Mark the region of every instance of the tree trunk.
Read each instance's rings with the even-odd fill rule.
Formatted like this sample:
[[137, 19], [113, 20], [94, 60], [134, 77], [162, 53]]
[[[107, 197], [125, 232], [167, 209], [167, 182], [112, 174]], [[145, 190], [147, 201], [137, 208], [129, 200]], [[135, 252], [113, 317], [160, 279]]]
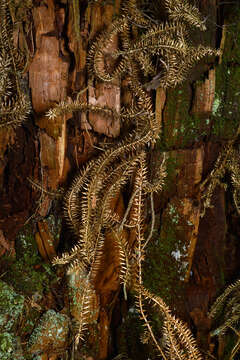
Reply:
[[[137, 166], [111, 199], [109, 208], [120, 223], [127, 219], [129, 227], [122, 226], [117, 236], [114, 225], [105, 231], [96, 273], [85, 276], [86, 268], [76, 267], [67, 272], [64, 265], [51, 266], [53, 259], [66, 251], [70, 253], [79, 240], [68, 217], [69, 190], [73, 192], [77, 177], [89, 160], [96, 161], [106, 150], [110, 153], [128, 136], [129, 126], [121, 120], [122, 108], [131, 106], [135, 102], [130, 77], [122, 75], [109, 82], [99, 79], [91, 66], [91, 48], [97, 52], [95, 43], [102, 42], [101, 33], [106, 29], [106, 40], [110, 26], [123, 10], [124, 1], [51, 0], [15, 1], [0, 0], [2, 14], [7, 16], [1, 25], [0, 60], [8, 53], [3, 34], [6, 28], [9, 33], [12, 63], [15, 69], [10, 76], [15, 92], [23, 93], [31, 100], [32, 112], [23, 123], [10, 125], [3, 119], [0, 124], [0, 264], [1, 268], [0, 291], [0, 353], [3, 359], [110, 359], [122, 353], [132, 359], [155, 358], [158, 354], [151, 339], [146, 343], [140, 342], [145, 333], [135, 305], [136, 290], [122, 284], [118, 236], [132, 253], [137, 241], [137, 227], [134, 223], [141, 157], [136, 149], [124, 156], [130, 161], [138, 155]], [[235, 187], [229, 163], [232, 157], [225, 159], [222, 150], [225, 145], [225, 154], [232, 154], [238, 143], [237, 133], [239, 126], [239, 25], [240, 5], [226, 2], [200, 0], [199, 5], [201, 13], [206, 17], [207, 32], [191, 29], [189, 35], [194, 45], [202, 45], [222, 50], [219, 57], [207, 56], [190, 70], [185, 81], [172, 88], [158, 86], [158, 78], [140, 73], [141, 85], [154, 104], [154, 117], [161, 126], [160, 137], [154, 145], [143, 147], [148, 165], [148, 181], [157, 183], [166, 157], [166, 177], [161, 191], [146, 197], [143, 214], [143, 229], [145, 237], [152, 236], [145, 250], [145, 260], [142, 266], [144, 287], [162, 299], [175, 316], [187, 323], [194, 335], [203, 358], [228, 359], [237, 339], [236, 334], [227, 333], [225, 337], [214, 338], [210, 333], [216, 326], [208, 314], [211, 305], [228, 284], [236, 279], [239, 271], [238, 212], [234, 206]], [[105, 60], [98, 60], [98, 69], [106, 69], [110, 75], [119, 63], [111, 54], [120, 49], [126, 50], [125, 38], [113, 31], [112, 39], [103, 50]], [[163, 316], [147, 303], [146, 309], [156, 337], [163, 343]], [[100, 179], [88, 202], [96, 215], [101, 204], [95, 195], [106, 179]], [[147, 26], [137, 26], [132, 20], [130, 32], [132, 43], [137, 42]], [[70, 105], [69, 110], [51, 117], [51, 112], [61, 102]], [[14, 66], [18, 63], [16, 52], [25, 54], [18, 75]], [[83, 306], [89, 306], [88, 323], [84, 325]], [[78, 213], [83, 205], [76, 200], [75, 222], [81, 217]], [[159, 22], [163, 21], [166, 16], [159, 1]], [[147, 13], [148, 1], [139, 1], [138, 6]], [[73, 101], [81, 102], [81, 111], [73, 111]], [[78, 338], [80, 323], [88, 329]], [[221, 167], [225, 169], [216, 174], [210, 172]], [[87, 302], [82, 301], [87, 292], [91, 293]], [[110, 108], [114, 116], [106, 115], [105, 110]], [[1, 77], [6, 69], [0, 62]], [[133, 203], [129, 200], [134, 192]], [[131, 262], [138, 256], [133, 254]]]

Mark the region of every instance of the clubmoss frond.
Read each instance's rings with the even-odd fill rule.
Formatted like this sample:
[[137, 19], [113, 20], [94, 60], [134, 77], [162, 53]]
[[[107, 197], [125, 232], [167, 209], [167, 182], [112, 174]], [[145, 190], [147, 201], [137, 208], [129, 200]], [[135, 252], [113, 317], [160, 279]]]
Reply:
[[235, 207], [239, 215], [240, 213], [240, 207], [239, 203], [240, 199], [240, 176], [239, 157], [239, 151], [238, 151], [235, 149], [233, 149], [233, 154], [232, 152], [231, 157], [228, 158], [227, 164], [227, 168], [231, 175], [231, 180], [233, 188], [233, 199]]
[[240, 280], [238, 280], [227, 287], [223, 293], [223, 294], [218, 297], [215, 302], [212, 306], [209, 313], [209, 317], [213, 319], [219, 325], [215, 329], [211, 331], [210, 336], [217, 336], [221, 338], [227, 333], [234, 331], [234, 333], [238, 336], [238, 340], [232, 350], [231, 355], [231, 359], [234, 359], [236, 354], [239, 350], [239, 333], [237, 329], [239, 324], [240, 316]]
[[60, 189], [55, 192], [44, 189], [42, 185], [37, 181], [32, 179], [29, 177], [27, 177], [27, 179], [33, 188], [36, 189], [42, 193], [43, 193], [53, 198], [57, 198], [61, 199], [63, 196], [64, 189]]
[[118, 119], [119, 115], [115, 110], [110, 108], [106, 106], [106, 107], [95, 105], [88, 104], [77, 101], [79, 100], [71, 101], [73, 100], [69, 100], [67, 101], [63, 101], [58, 104], [53, 108], [50, 109], [46, 114], [46, 116], [50, 119], [54, 119], [59, 116], [78, 111], [83, 112], [88, 112], [99, 113], [103, 116], [107, 117], [111, 117], [114, 119]]
[[200, 28], [202, 31], [206, 30], [205, 22], [203, 20], [200, 11], [194, 6], [190, 4], [185, 0], [164, 0], [166, 5], [166, 7], [169, 13], [169, 18], [176, 21], [184, 21], [188, 23], [189, 25]]
[[183, 359], [202, 360], [202, 357], [198, 349], [196, 342], [187, 326], [181, 321], [173, 316], [169, 308], [160, 297], [154, 295], [144, 288], [142, 288], [142, 292], [144, 297], [154, 303], [164, 318], [163, 333], [166, 351], [166, 355], [172, 360], [178, 359], [183, 360]]
[[110, 187], [103, 200], [102, 217], [103, 215], [104, 225], [112, 218], [111, 201], [112, 203], [112, 201], [120, 191], [121, 189], [130, 179], [136, 169], [139, 159], [139, 157], [134, 157], [133, 159], [128, 162], [124, 162], [121, 167], [123, 167], [122, 173], [119, 172], [115, 182], [113, 181]]
[[237, 280], [237, 281], [227, 287], [223, 293], [223, 294], [218, 297], [212, 306], [209, 312], [209, 317], [214, 318], [216, 317], [217, 313], [221, 311], [227, 298], [234, 292], [237, 291], [239, 291], [240, 287], [240, 279]]
[[87, 166], [86, 168], [81, 171], [79, 175], [75, 178], [70, 188], [67, 192], [65, 196], [64, 209], [64, 214], [69, 224], [77, 235], [79, 234], [79, 224], [81, 221], [80, 211], [79, 196], [80, 191], [82, 191], [83, 187], [87, 181], [90, 175], [90, 171], [91, 171], [94, 165], [95, 164], [91, 161]]
[[27, 118], [31, 111], [31, 107], [30, 100], [27, 94], [26, 95], [21, 87], [21, 77], [24, 66], [24, 58], [20, 52], [14, 47], [13, 38], [13, 24], [9, 9], [9, 2], [6, 0], [0, 0], [0, 16], [1, 20], [0, 25], [0, 78], [1, 76], [0, 85], [0, 128], [11, 127], [15, 128], [23, 123]]
[[80, 340], [84, 340], [84, 333], [85, 333], [92, 318], [92, 312], [94, 311], [93, 307], [94, 301], [96, 295], [94, 290], [88, 278], [88, 276], [83, 276], [83, 281], [80, 288], [75, 290], [76, 294], [73, 294], [73, 298], [74, 296], [77, 303], [77, 312], [75, 316], [77, 319], [77, 329], [75, 337], [75, 345], [77, 346]]
[[226, 335], [227, 330], [228, 331], [239, 322], [240, 316], [240, 306], [239, 306], [234, 310], [237, 312], [236, 314], [231, 316], [226, 319], [223, 320], [225, 320], [223, 324], [212, 331], [211, 332], [211, 336], [222, 336]]
[[124, 236], [122, 230], [121, 232], [117, 231], [114, 231], [114, 235], [119, 253], [120, 274], [119, 276], [122, 284], [123, 284], [124, 294], [125, 299], [127, 299], [126, 290], [130, 283], [131, 273], [131, 266], [130, 261], [131, 255], [130, 257], [131, 252], [129, 248], [129, 246]]
[[164, 181], [167, 175], [166, 168], [166, 162], [167, 156], [164, 152], [163, 157], [163, 159], [160, 167], [158, 171], [158, 179], [152, 184], [148, 182], [145, 183], [144, 189], [146, 193], [152, 193], [161, 191], [163, 189]]
[[211, 207], [211, 199], [217, 185], [222, 185], [221, 179], [222, 179], [226, 171], [229, 157], [233, 154], [233, 144], [231, 141], [220, 153], [215, 163], [214, 167], [210, 173], [205, 180], [201, 183], [200, 188], [202, 192], [202, 203], [203, 208], [201, 213], [201, 217], [203, 217], [205, 213], [206, 209]]
[[63, 265], [68, 264], [76, 260], [76, 256], [77, 258], [80, 250], [80, 246], [76, 245], [72, 248], [71, 253], [65, 252], [66, 253], [62, 253], [61, 257], [55, 257], [52, 262], [54, 266], [55, 265]]
[[139, 10], [137, 4], [137, 0], [126, 0], [123, 2], [122, 11], [122, 12], [127, 19], [131, 22], [132, 22], [138, 26], [143, 27], [143, 28], [146, 27], [150, 26], [152, 23], [149, 18], [144, 17], [143, 13]]
[[117, 34], [122, 32], [126, 29], [128, 25], [125, 18], [119, 18], [114, 20], [108, 29], [108, 30], [103, 32], [97, 39], [92, 46], [89, 52], [89, 63], [91, 64], [89, 70], [93, 70], [95, 75], [101, 80], [106, 82], [110, 82], [118, 77], [125, 71], [126, 63], [126, 59], [121, 60], [111, 75], [105, 68], [105, 53], [108, 48], [112, 43], [114, 38]]
[[99, 237], [98, 241], [96, 241], [94, 252], [94, 258], [92, 264], [90, 275], [90, 279], [93, 283], [95, 279], [99, 272], [100, 271], [101, 271], [103, 267], [104, 249], [105, 240], [103, 234], [100, 234]]

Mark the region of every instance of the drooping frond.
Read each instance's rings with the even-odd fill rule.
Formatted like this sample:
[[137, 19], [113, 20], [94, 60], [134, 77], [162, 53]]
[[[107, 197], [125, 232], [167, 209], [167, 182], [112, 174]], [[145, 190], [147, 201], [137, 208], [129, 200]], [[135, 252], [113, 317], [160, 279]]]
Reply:
[[131, 252], [129, 248], [129, 246], [122, 232], [119, 232], [115, 231], [114, 233], [114, 237], [115, 237], [118, 250], [119, 254], [120, 271], [120, 275], [119, 275], [121, 282], [123, 285], [125, 300], [127, 297], [126, 293], [126, 289], [129, 285], [131, 276], [131, 271], [130, 256]]
[[185, 0], [164, 0], [167, 9], [169, 13], [169, 18], [176, 21], [183, 20], [187, 22], [188, 24], [199, 28], [204, 31], [206, 28], [204, 20], [202, 18], [201, 14], [197, 8]]
[[164, 337], [166, 355], [172, 360], [182, 360], [186, 359], [197, 360], [202, 360], [202, 356], [199, 351], [196, 342], [191, 333], [188, 327], [181, 321], [171, 314], [171, 312], [169, 308], [160, 297], [154, 295], [144, 288], [142, 288], [142, 292], [144, 297], [154, 303], [164, 319], [163, 332], [163, 339]]
[[89, 277], [85, 270], [77, 269], [77, 271], [73, 269], [70, 275], [70, 291], [72, 299], [71, 311], [76, 321], [76, 325], [75, 343], [77, 347], [79, 341], [84, 339], [84, 334], [87, 330], [88, 326], [92, 319], [94, 310], [94, 304], [96, 295], [92, 285], [89, 280]]
[[59, 199], [63, 197], [63, 189], [58, 189], [58, 190], [54, 192], [46, 189], [37, 181], [32, 179], [33, 178], [28, 177], [27, 179], [31, 185], [32, 187], [36, 189], [42, 193], [43, 193], [49, 196], [50, 197], [55, 198], [59, 198]]
[[230, 358], [231, 360], [235, 359], [235, 355], [239, 352], [239, 332], [240, 310], [240, 280], [237, 280], [226, 288], [222, 295], [220, 295], [212, 306], [209, 313], [209, 317], [213, 319], [215, 327], [210, 334], [212, 337], [217, 335], [220, 339], [227, 333], [235, 333], [238, 338], [235, 345], [232, 349]]
[[227, 287], [223, 293], [223, 294], [218, 297], [212, 306], [209, 312], [209, 316], [212, 318], [215, 318], [218, 312], [220, 312], [226, 300], [233, 292], [238, 291], [240, 290], [240, 279], [237, 280], [237, 281]]
[[240, 178], [239, 153], [240, 152], [235, 149], [234, 149], [231, 157], [228, 158], [227, 167], [227, 168], [231, 175], [231, 180], [233, 188], [233, 199], [235, 206], [235, 207], [237, 211], [239, 215], [240, 213], [240, 203], [239, 205], [240, 199]]
[[124, 3], [123, 1], [122, 12], [126, 18], [139, 26], [144, 27], [148, 27], [150, 24], [151, 26], [151, 21], [145, 17], [144, 17], [143, 13], [139, 10], [137, 4], [137, 0], [125, 0]]
[[77, 100], [73, 101], [69, 99], [68, 101], [63, 101], [58, 104], [53, 108], [50, 109], [46, 114], [46, 116], [50, 119], [54, 119], [59, 116], [69, 113], [78, 111], [83, 112], [88, 112], [99, 113], [103, 116], [107, 117], [111, 117], [115, 119], [119, 118], [119, 114], [113, 109], [106, 107], [95, 105], [88, 104], [80, 102]]
[[222, 182], [222, 180], [226, 172], [230, 173], [232, 186], [233, 186], [233, 199], [237, 212], [240, 213], [239, 206], [239, 201], [240, 197], [239, 193], [240, 187], [240, 178], [239, 155], [239, 151], [235, 147], [235, 143], [238, 135], [238, 131], [237, 131], [234, 138], [221, 150], [212, 170], [205, 180], [201, 183], [200, 188], [202, 192], [202, 200], [203, 208], [201, 216], [204, 216], [206, 208], [211, 207], [211, 199], [217, 185], [221, 185], [226, 189], [227, 185]]
[[[161, 66], [161, 81], [157, 84], [164, 87], [175, 86], [186, 78], [187, 74], [196, 62], [206, 56], [219, 55], [219, 52], [204, 46], [199, 46], [192, 49], [188, 36], [188, 27], [191, 26], [197, 27], [201, 30], [205, 30], [206, 27], [198, 9], [184, 0], [166, 0], [165, 3], [169, 16], [168, 22], [156, 24], [150, 19], [144, 15], [138, 7], [137, 1], [133, 0], [125, 1], [122, 8], [122, 15], [118, 18], [114, 20], [107, 30], [100, 34], [90, 49], [89, 54], [90, 71], [97, 77], [103, 81], [111, 81], [127, 73], [131, 73], [137, 80], [137, 68], [139, 67], [145, 76], [152, 75], [157, 71], [151, 59], [156, 55]], [[132, 39], [129, 34], [133, 23], [143, 29], [138, 39]], [[115, 39], [117, 34], [119, 34], [122, 42], [122, 49], [110, 51], [112, 44]], [[111, 52], [111, 57], [118, 61], [113, 62], [112, 71], [107, 70], [105, 57], [109, 56], [109, 52]]]
[[144, 189], [146, 193], [152, 193], [161, 191], [163, 189], [164, 181], [166, 177], [167, 174], [166, 169], [166, 162], [167, 156], [164, 152], [163, 157], [163, 159], [160, 167], [158, 170], [158, 176], [157, 180], [153, 183], [146, 182]]
[[126, 30], [128, 25], [125, 18], [119, 18], [114, 20], [110, 26], [107, 31], [103, 32], [97, 39], [92, 46], [89, 52], [89, 61], [90, 65], [89, 70], [94, 72], [97, 77], [103, 81], [109, 82], [115, 79], [121, 75], [125, 70], [127, 65], [126, 60], [128, 59], [122, 59], [112, 73], [110, 73], [106, 70], [104, 57], [106, 52], [112, 44], [116, 35]]
[[21, 85], [21, 77], [24, 66], [24, 56], [14, 47], [13, 38], [13, 26], [12, 19], [10, 15], [9, 4], [8, 0], [0, 0], [0, 19], [1, 17], [0, 26], [0, 128], [9, 127], [16, 127], [26, 120], [31, 110], [31, 106], [29, 96], [24, 91]]
[[202, 190], [202, 199], [203, 209], [200, 216], [204, 216], [206, 209], [212, 207], [211, 203], [211, 199], [217, 185], [222, 185], [221, 179], [222, 179], [226, 171], [227, 165], [228, 160], [231, 155], [233, 152], [233, 146], [232, 142], [225, 147], [223, 151], [221, 151], [216, 161], [213, 169], [207, 177], [201, 184], [200, 187], [201, 192]]

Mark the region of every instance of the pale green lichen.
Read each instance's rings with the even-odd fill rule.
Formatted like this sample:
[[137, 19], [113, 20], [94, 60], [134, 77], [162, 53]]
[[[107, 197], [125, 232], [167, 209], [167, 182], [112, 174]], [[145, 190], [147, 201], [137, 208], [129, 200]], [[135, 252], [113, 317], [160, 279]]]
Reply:
[[24, 304], [24, 298], [23, 296], [16, 293], [11, 286], [0, 280], [0, 329], [6, 331], [11, 331], [18, 320], [18, 319], [23, 310]]
[[36, 355], [42, 353], [50, 348], [54, 351], [55, 350], [64, 348], [66, 346], [69, 329], [69, 319], [66, 315], [58, 313], [53, 310], [49, 310], [45, 313], [44, 313], [39, 323], [33, 332], [29, 340], [29, 352]]
[[174, 224], [178, 224], [179, 220], [179, 215], [176, 208], [173, 204], [169, 204], [169, 208], [168, 210], [171, 220], [173, 223]]
[[221, 101], [218, 95], [219, 94], [216, 94], [214, 100], [212, 110], [212, 114], [215, 115], [216, 115], [219, 109]]

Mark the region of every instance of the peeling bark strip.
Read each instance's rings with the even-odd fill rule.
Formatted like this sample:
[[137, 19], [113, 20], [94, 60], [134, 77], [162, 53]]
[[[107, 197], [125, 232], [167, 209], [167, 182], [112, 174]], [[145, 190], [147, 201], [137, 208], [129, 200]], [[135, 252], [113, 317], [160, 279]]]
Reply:
[[69, 64], [65, 61], [63, 61], [61, 54], [63, 41], [57, 32], [55, 26], [57, 19], [56, 9], [53, 0], [48, 0], [47, 5], [41, 2], [39, 6], [34, 8], [33, 13], [34, 24], [36, 32], [36, 51], [29, 70], [29, 76], [30, 86], [32, 93], [32, 102], [34, 110], [38, 114], [42, 114], [46, 112], [53, 103], [66, 99], [66, 92]]
[[[67, 145], [66, 140], [66, 124], [67, 116], [58, 117], [54, 122], [48, 120], [45, 115], [46, 111], [55, 103], [66, 99], [68, 79], [69, 63], [68, 57], [63, 55], [66, 54], [64, 40], [61, 35], [65, 22], [65, 10], [56, 6], [53, 0], [49, 0], [47, 3], [43, 2], [33, 9], [33, 16], [35, 31], [36, 52], [35, 53], [29, 69], [29, 83], [31, 90], [33, 107], [35, 114], [35, 120], [37, 125], [45, 131], [39, 132], [41, 167], [41, 180], [43, 188], [47, 188], [51, 190], [56, 190], [58, 186], [66, 177], [64, 168], [66, 168], [66, 149]], [[51, 205], [51, 201], [47, 195], [45, 195], [39, 212], [41, 216], [46, 216]]]

